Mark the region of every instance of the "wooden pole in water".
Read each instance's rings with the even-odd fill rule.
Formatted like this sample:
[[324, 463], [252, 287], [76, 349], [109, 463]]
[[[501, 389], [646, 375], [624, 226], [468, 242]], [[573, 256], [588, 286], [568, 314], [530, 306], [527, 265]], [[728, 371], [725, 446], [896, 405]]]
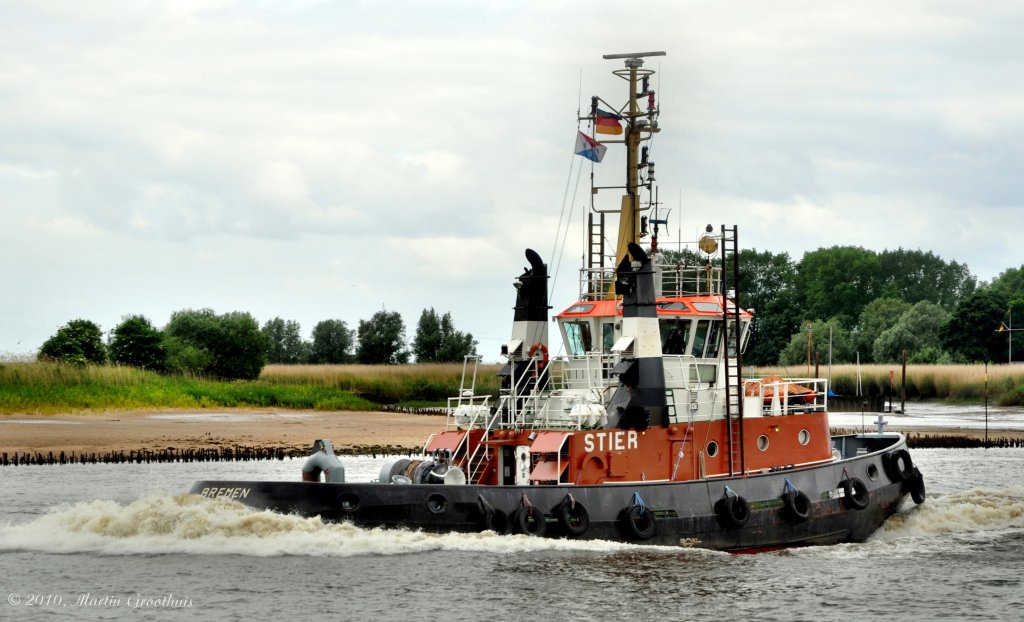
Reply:
[[985, 384], [985, 448], [989, 448], [988, 433], [988, 403], [989, 399], [988, 380], [988, 360], [986, 357], [985, 366], [984, 382]]
[[901, 390], [901, 414], [906, 414], [905, 401], [906, 403], [906, 376], [907, 356], [907, 352], [904, 348], [902, 351], [902, 367]]

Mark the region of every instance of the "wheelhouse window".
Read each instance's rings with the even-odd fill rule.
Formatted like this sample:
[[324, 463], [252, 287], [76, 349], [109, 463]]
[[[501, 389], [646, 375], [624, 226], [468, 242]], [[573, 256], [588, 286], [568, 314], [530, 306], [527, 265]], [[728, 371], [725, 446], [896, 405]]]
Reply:
[[567, 348], [573, 356], [581, 356], [592, 350], [593, 346], [590, 323], [585, 321], [568, 321], [563, 324]]
[[686, 355], [686, 348], [690, 335], [691, 320], [673, 320], [663, 319], [660, 323], [661, 342], [663, 354], [670, 355]]
[[602, 352], [606, 353], [610, 353], [615, 341], [614, 324], [610, 322], [602, 323]]
[[715, 320], [698, 320], [694, 336], [691, 351], [692, 356], [699, 358], [717, 358], [722, 340], [721, 331], [721, 321]]
[[699, 320], [696, 327], [693, 338], [693, 342], [691, 350], [691, 355], [697, 358], [703, 358], [705, 346], [707, 341], [709, 327], [711, 322], [708, 320]]
[[722, 342], [721, 329], [721, 321], [711, 321], [708, 334], [706, 358], [717, 358], [719, 353], [720, 346]]

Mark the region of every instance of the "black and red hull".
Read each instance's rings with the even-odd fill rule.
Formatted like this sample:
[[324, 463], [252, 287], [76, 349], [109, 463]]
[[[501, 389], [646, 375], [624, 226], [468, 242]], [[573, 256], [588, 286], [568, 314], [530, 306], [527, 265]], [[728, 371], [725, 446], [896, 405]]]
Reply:
[[[248, 481], [199, 481], [190, 492], [209, 497], [229, 497], [258, 509], [352, 523], [362, 527], [401, 528], [434, 532], [480, 532], [488, 529], [504, 533], [523, 533], [551, 537], [572, 537], [740, 551], [864, 541], [897, 511], [907, 494], [924, 500], [923, 477], [911, 464], [902, 434], [840, 436], [833, 439], [844, 457], [829, 464], [761, 473], [683, 482], [636, 482], [583, 486], [403, 485], [399, 484]], [[793, 509], [793, 493], [804, 493], [806, 505]]]

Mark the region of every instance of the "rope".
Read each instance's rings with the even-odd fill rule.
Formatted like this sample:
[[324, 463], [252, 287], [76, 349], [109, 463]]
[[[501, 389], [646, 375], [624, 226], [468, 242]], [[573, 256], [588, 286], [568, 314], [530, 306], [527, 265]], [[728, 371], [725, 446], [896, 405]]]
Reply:
[[521, 498], [521, 502], [524, 508], [525, 507], [530, 509], [534, 508], [528, 497], [526, 493], [524, 491]]
[[567, 497], [568, 501], [569, 499], [570, 505], [570, 509], [573, 510], [575, 509], [576, 502], [572, 494], [568, 492]]
[[646, 513], [646, 508], [645, 504], [640, 495], [638, 491], [635, 491], [633, 495], [632, 501], [631, 505], [639, 508], [641, 514]]
[[796, 492], [796, 489], [789, 478], [785, 478], [784, 483], [785, 481], [785, 485], [784, 492]]
[[734, 491], [733, 492], [727, 484], [724, 488], [724, 495], [726, 498], [730, 495], [737, 497], [738, 495]]
[[[581, 158], [571, 164], [557, 230], [553, 247], [551, 259], [553, 267], [550, 293], [554, 293], [556, 284], [573, 214], [575, 209], [575, 201], [578, 190], [583, 161]], [[568, 202], [568, 212], [566, 216], [566, 200], [570, 183], [572, 179], [572, 164], [578, 164], [576, 171], [576, 181], [573, 185], [572, 199]], [[563, 218], [565, 227], [563, 231]]]

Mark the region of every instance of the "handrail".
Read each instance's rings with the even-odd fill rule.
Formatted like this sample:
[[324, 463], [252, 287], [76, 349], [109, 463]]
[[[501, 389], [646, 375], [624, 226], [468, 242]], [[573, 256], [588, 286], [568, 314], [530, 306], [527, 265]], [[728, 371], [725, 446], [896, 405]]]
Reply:
[[[828, 383], [827, 379], [821, 378], [783, 378], [782, 380], [765, 383], [755, 379], [744, 379], [744, 399], [756, 397], [761, 405], [759, 414], [766, 415], [787, 415], [797, 412], [816, 412], [827, 411]], [[813, 397], [812, 401], [808, 401], [801, 404], [790, 398], [790, 386], [799, 386], [811, 389], [812, 393], [799, 395], [809, 395]], [[754, 394], [748, 395], [748, 389], [755, 383], [759, 386]], [[765, 398], [770, 389], [771, 397]]]
[[[721, 295], [721, 268], [717, 266], [673, 264], [660, 264], [656, 278], [659, 284], [656, 296], [714, 295]], [[603, 300], [610, 299], [609, 293], [617, 275], [612, 267], [583, 267], [579, 273], [579, 300]]]

